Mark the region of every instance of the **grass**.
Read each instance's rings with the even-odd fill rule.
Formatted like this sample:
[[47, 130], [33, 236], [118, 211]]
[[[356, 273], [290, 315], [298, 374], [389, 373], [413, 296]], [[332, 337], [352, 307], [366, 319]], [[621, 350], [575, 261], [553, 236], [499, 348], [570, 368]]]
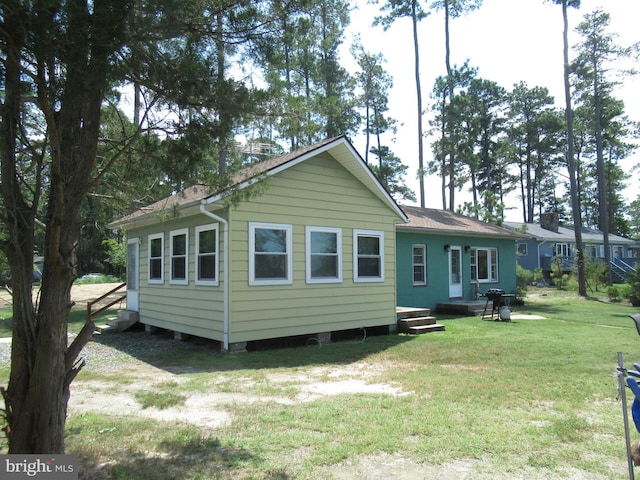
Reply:
[[[145, 406], [160, 408], [179, 406], [194, 393], [216, 392], [261, 400], [211, 405], [212, 410], [223, 408], [233, 417], [229, 425], [215, 429], [129, 416], [119, 408], [108, 416], [89, 413], [70, 416], [67, 422], [67, 452], [78, 454], [85, 472], [100, 463], [108, 466], [91, 478], [138, 479], [194, 479], [227, 478], [252, 479], [327, 478], [361, 459], [388, 454], [434, 465], [470, 461], [485, 478], [569, 478], [578, 470], [586, 478], [625, 478], [626, 467], [623, 427], [615, 373], [618, 351], [623, 353], [627, 365], [640, 360], [640, 339], [628, 315], [638, 311], [627, 304], [584, 299], [551, 290], [544, 295], [532, 295], [515, 313], [540, 314], [545, 320], [515, 320], [510, 323], [483, 321], [476, 317], [445, 319], [446, 331], [420, 336], [393, 335], [369, 338], [366, 343], [338, 343], [316, 348], [281, 349], [226, 356], [212, 353], [206, 342], [176, 343], [174, 348], [148, 351], [142, 360], [159, 369], [183, 368], [179, 382], [156, 382], [149, 391], [135, 393], [135, 398]], [[398, 388], [404, 395], [358, 393], [323, 397], [307, 402], [280, 400], [296, 398], [299, 380], [314, 376], [331, 382], [330, 369], [367, 371], [367, 383], [384, 383]], [[103, 379], [118, 388], [117, 374]], [[90, 367], [76, 381], [91, 377]], [[127, 364], [122, 365], [122, 376], [127, 379]], [[632, 440], [640, 437], [632, 427]]]

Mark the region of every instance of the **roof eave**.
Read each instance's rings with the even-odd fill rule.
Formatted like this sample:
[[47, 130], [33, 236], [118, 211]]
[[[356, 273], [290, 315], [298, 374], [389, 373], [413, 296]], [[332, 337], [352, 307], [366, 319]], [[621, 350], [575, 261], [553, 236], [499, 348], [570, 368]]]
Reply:
[[475, 232], [467, 230], [446, 230], [435, 228], [411, 226], [412, 225], [398, 225], [397, 229], [404, 231], [409, 231], [419, 233], [426, 233], [445, 236], [450, 235], [484, 238], [512, 239], [515, 240], [527, 238], [525, 236], [514, 234], [487, 233], [481, 232]]

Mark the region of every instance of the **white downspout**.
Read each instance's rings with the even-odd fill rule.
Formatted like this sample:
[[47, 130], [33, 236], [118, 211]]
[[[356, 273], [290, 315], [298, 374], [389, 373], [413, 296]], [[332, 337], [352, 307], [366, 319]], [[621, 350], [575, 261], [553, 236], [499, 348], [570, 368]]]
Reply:
[[205, 215], [223, 224], [223, 246], [224, 250], [223, 259], [224, 266], [223, 275], [223, 348], [225, 351], [229, 351], [229, 268], [229, 258], [228, 225], [228, 221], [221, 217], [205, 209], [205, 201], [204, 199], [200, 205], [200, 211]]

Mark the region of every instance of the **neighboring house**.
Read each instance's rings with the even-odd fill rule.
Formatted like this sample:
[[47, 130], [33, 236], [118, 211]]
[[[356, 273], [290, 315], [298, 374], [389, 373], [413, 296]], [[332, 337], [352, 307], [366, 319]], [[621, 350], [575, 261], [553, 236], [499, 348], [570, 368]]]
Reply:
[[399, 306], [435, 308], [439, 303], [460, 300], [475, 300], [489, 288], [499, 288], [508, 293], [516, 293], [516, 241], [524, 237], [509, 229], [482, 222], [450, 211], [402, 206], [410, 222], [397, 225], [397, 297]]
[[[517, 241], [517, 253], [518, 263], [524, 268], [533, 271], [539, 268], [548, 280], [554, 264], [559, 264], [564, 272], [569, 272], [573, 270], [576, 251], [575, 244], [575, 232], [573, 228], [560, 225], [558, 213], [542, 213], [539, 224], [511, 222], [505, 222], [505, 226], [524, 234], [528, 238]], [[637, 257], [637, 242], [620, 236], [609, 234], [610, 254], [614, 278], [619, 281], [624, 281], [624, 274], [639, 261]], [[585, 227], [582, 230], [582, 238], [584, 246], [586, 259], [592, 261], [601, 261], [605, 258], [603, 232]]]
[[[366, 327], [389, 326], [396, 324], [396, 224], [407, 222], [407, 217], [379, 182], [347, 139], [342, 136], [254, 165], [236, 174], [228, 191], [218, 193], [197, 185], [109, 224], [111, 228], [126, 230], [128, 242], [127, 309], [138, 312], [140, 321], [150, 329], [157, 327], [220, 341], [224, 350], [243, 350], [249, 341], [299, 335], [318, 335], [322, 341], [328, 340], [331, 332]], [[229, 190], [249, 192], [259, 180], [261, 185], [251, 195], [237, 202], [227, 202]]]

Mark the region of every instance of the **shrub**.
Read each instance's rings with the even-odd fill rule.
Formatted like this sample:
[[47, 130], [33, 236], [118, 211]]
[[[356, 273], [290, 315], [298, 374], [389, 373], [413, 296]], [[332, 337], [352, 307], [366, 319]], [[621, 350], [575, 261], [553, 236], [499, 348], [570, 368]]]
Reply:
[[619, 289], [615, 286], [609, 286], [607, 290], [608, 298], [609, 296], [609, 301], [613, 302], [617, 302], [620, 301], [620, 294]]
[[523, 299], [526, 295], [529, 286], [533, 284], [535, 277], [534, 273], [530, 270], [526, 269], [518, 264], [516, 264], [516, 298]]
[[629, 286], [629, 290], [628, 297], [631, 302], [633, 306], [640, 306], [640, 269], [636, 268], [635, 270], [630, 270], [627, 274], [626, 281]]

